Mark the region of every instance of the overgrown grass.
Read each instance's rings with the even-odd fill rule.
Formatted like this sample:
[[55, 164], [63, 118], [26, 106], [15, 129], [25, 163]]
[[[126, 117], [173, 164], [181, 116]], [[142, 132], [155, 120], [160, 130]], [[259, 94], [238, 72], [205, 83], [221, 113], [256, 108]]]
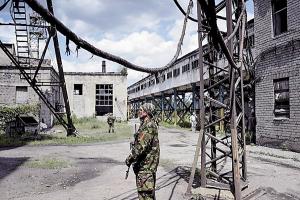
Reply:
[[77, 119], [74, 124], [79, 133], [78, 137], [67, 137], [66, 132], [62, 126], [57, 125], [51, 130], [46, 133], [41, 133], [36, 137], [29, 137], [25, 134], [19, 137], [11, 138], [4, 134], [0, 134], [0, 147], [18, 146], [27, 145], [71, 145], [91, 143], [95, 143], [99, 142], [108, 141], [119, 140], [129, 138], [132, 136], [132, 130], [127, 122], [115, 123], [115, 133], [108, 133], [108, 126], [106, 122], [99, 121], [95, 118], [84, 118], [82, 119]]
[[50, 169], [59, 169], [66, 168], [72, 165], [68, 162], [68, 161], [60, 159], [52, 158], [46, 158], [39, 160], [27, 161], [24, 166], [29, 168], [33, 168]]

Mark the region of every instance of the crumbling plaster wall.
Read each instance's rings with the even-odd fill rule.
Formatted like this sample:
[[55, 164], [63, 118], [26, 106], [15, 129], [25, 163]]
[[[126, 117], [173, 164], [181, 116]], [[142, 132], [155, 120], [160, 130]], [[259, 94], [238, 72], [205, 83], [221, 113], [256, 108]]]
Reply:
[[[66, 82], [68, 94], [71, 110], [77, 117], [90, 117], [95, 116], [95, 110], [96, 88], [96, 84], [113, 84], [113, 114], [118, 118], [122, 120], [127, 120], [127, 77], [119, 73], [90, 73], [70, 72], [66, 72], [65, 75]], [[83, 95], [74, 95], [73, 92], [74, 88], [74, 84], [83, 84]], [[103, 120], [106, 120], [106, 117], [98, 117]]]

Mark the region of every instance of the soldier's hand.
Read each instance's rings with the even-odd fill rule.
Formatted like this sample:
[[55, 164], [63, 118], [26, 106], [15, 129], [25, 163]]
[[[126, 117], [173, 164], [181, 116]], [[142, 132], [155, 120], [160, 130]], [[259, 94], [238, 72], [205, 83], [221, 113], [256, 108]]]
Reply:
[[125, 163], [128, 167], [132, 164], [133, 160], [134, 159], [130, 156], [132, 155], [130, 155], [126, 158]]

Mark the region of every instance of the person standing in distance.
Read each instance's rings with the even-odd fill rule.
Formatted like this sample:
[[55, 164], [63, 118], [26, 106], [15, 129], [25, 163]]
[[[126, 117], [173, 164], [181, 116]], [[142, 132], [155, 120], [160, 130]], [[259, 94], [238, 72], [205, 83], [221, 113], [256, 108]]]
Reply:
[[194, 132], [195, 134], [196, 130], [197, 118], [195, 112], [192, 112], [194, 113], [190, 116], [190, 120], [192, 132]]
[[113, 113], [109, 113], [107, 119], [107, 121], [109, 128], [108, 132], [110, 133], [112, 131], [113, 134], [114, 132], [114, 127], [115, 119], [116, 119], [113, 115]]
[[154, 119], [155, 107], [152, 103], [145, 103], [140, 107], [138, 115], [141, 121], [140, 127], [134, 136], [134, 142], [132, 146], [131, 152], [127, 158], [126, 158], [125, 162], [128, 167], [133, 163], [133, 170], [136, 176], [136, 183], [138, 194], [139, 200], [155, 200], [155, 193], [156, 173], [159, 162], [160, 152], [159, 142], [158, 135], [158, 130], [157, 125]]

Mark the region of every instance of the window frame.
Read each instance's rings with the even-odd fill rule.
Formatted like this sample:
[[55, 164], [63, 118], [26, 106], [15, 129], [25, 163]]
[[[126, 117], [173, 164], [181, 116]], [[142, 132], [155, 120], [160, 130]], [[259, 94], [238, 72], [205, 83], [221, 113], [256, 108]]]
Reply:
[[[285, 77], [287, 78], [274, 79], [273, 82], [274, 100], [274, 106], [273, 111], [275, 119], [278, 118], [284, 118], [289, 119], [290, 117], [290, 100], [289, 77]], [[280, 97], [279, 95], [281, 94], [283, 96], [287, 94], [287, 100], [283, 100], [278, 97]], [[280, 112], [281, 109], [285, 109], [286, 111], [286, 113], [282, 112], [282, 111]], [[280, 87], [284, 87], [284, 84], [286, 84], [287, 88], [280, 88]], [[275, 85], [278, 84], [278, 86]], [[280, 85], [281, 83], [281, 86]], [[279, 111], [276, 111], [277, 110]]]
[[[284, 33], [288, 32], [288, 21], [287, 4], [287, 0], [282, 0], [280, 1], [285, 1], [286, 3], [285, 7], [283, 7], [280, 9], [276, 11], [275, 10], [275, 4], [277, 0], [273, 0], [271, 1], [272, 13], [272, 20], [273, 36], [276, 37], [283, 34]], [[285, 20], [284, 21], [286, 25], [285, 30], [279, 30], [279, 25], [280, 24], [276, 23], [277, 15], [281, 21]], [[286, 14], [285, 18], [283, 20], [280, 16], [284, 11]], [[278, 29], [278, 33], [277, 31]]]
[[[83, 84], [74, 84], [73, 87], [73, 95], [74, 95], [78, 96], [76, 95], [80, 96], [83, 95]], [[77, 85], [77, 87], [80, 86], [80, 88], [75, 88]]]
[[113, 84], [96, 84], [95, 97], [95, 112], [96, 116], [103, 116], [108, 113], [113, 112]]

